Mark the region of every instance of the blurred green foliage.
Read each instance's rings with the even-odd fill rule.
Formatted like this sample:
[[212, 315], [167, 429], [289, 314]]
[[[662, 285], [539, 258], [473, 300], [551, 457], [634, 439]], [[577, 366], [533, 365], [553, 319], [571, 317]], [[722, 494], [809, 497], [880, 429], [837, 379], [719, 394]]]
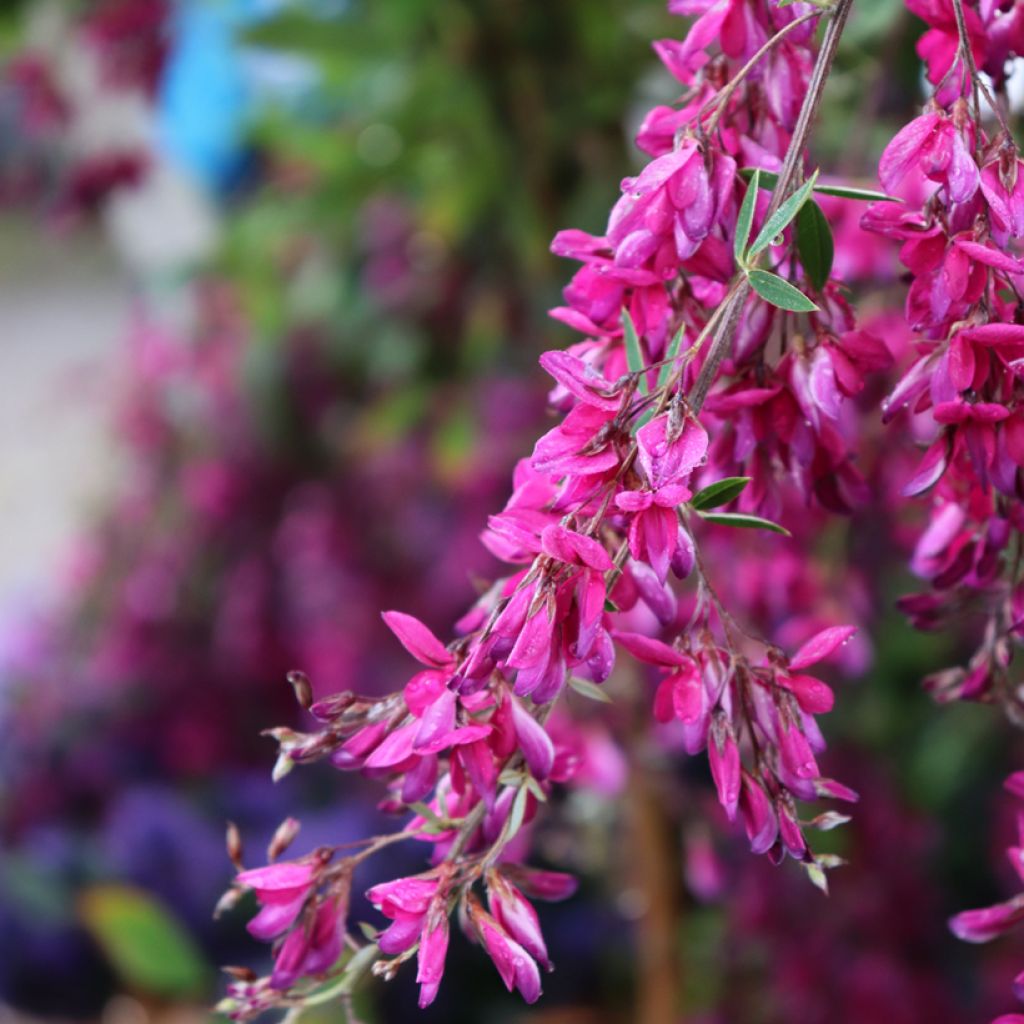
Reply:
[[[380, 429], [403, 431], [420, 420], [423, 381], [469, 379], [497, 365], [525, 370], [551, 333], [545, 318], [570, 270], [547, 252], [554, 231], [573, 224], [600, 230], [620, 178], [631, 170], [629, 127], [624, 117], [645, 68], [658, 69], [649, 41], [679, 28], [660, 0], [641, 0], [626, 11], [612, 0], [566, 0], [552, 6], [497, 0], [401, 0], [385, 3], [354, 0], [331, 17], [319, 18], [293, 5], [247, 32], [247, 45], [297, 58], [316, 69], [316, 83], [296, 101], [267, 108], [252, 126], [263, 184], [230, 212], [227, 240], [218, 268], [238, 286], [259, 340], [251, 360], [252, 377], [268, 402], [283, 401], [274, 391], [285, 347], [301, 331], [325, 352], [363, 407], [384, 391], [388, 408], [372, 412]], [[473, 426], [457, 408], [437, 444], [452, 457]]]
[[210, 977], [202, 955], [189, 934], [168, 909], [160, 905], [153, 896], [133, 887], [110, 884], [89, 888], [79, 897], [79, 913], [83, 923], [103, 949], [112, 965], [129, 988], [156, 995], [184, 999], [201, 996], [208, 989]]

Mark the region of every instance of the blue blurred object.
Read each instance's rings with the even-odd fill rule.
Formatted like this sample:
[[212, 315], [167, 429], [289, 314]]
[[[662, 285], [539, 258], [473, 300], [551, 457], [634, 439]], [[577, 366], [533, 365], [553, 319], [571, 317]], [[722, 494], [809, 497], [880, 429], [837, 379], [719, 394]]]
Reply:
[[252, 115], [268, 101], [292, 107], [318, 80], [314, 67], [299, 57], [249, 47], [241, 37], [245, 28], [291, 5], [322, 17], [337, 16], [348, 3], [286, 0], [180, 0], [174, 19], [171, 54], [159, 92], [157, 116], [159, 145], [164, 153], [214, 195], [223, 195], [239, 182], [246, 171], [248, 152], [245, 129]]
[[174, 162], [188, 171], [211, 192], [218, 193], [229, 187], [241, 171], [245, 157], [243, 124], [249, 105], [249, 96], [237, 51], [236, 29], [248, 4], [241, 2], [207, 2], [203, 0], [185, 0], [176, 12], [171, 56], [161, 84], [158, 101], [158, 137], [161, 148]]

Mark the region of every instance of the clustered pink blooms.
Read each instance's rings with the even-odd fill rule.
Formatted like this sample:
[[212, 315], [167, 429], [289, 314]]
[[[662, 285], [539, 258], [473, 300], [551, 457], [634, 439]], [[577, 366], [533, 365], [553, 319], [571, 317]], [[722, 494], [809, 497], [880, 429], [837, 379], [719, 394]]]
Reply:
[[[914, 547], [911, 567], [930, 589], [901, 599], [901, 606], [916, 627], [928, 630], [969, 621], [976, 649], [966, 667], [953, 667], [932, 675], [927, 683], [939, 700], [982, 700], [1001, 704], [1013, 720], [1020, 721], [1020, 696], [1010, 670], [1024, 615], [1024, 591], [1020, 578], [1020, 532], [1024, 524], [1024, 408], [1019, 381], [1024, 363], [1021, 284], [1024, 267], [1015, 251], [1024, 231], [1024, 164], [1003, 115], [1009, 58], [1024, 51], [1024, 9], [1020, 4], [966, 3], [961, 0], [908, 0], [907, 6], [930, 25], [918, 47], [936, 91], [923, 112], [894, 137], [883, 153], [878, 174], [886, 190], [907, 200], [875, 204], [864, 218], [865, 227], [900, 242], [900, 258], [911, 275], [904, 316], [916, 336], [914, 357], [884, 404], [885, 419], [898, 422], [926, 447], [917, 469], [903, 487], [905, 497], [929, 494], [929, 521]], [[960, 914], [951, 922], [955, 934], [971, 941], [986, 941], [1017, 921], [1019, 899], [992, 908]], [[1020, 795], [1022, 778], [1015, 774], [1007, 786]], [[983, 102], [990, 107], [995, 124], [983, 121]], [[1013, 848], [1009, 858], [1020, 871], [1020, 850]], [[1001, 1024], [1024, 1019], [1010, 1014]]]
[[[235, 1019], [252, 1018], [273, 1002], [285, 1006], [350, 990], [356, 966], [387, 978], [415, 955], [422, 1007], [434, 1000], [441, 979], [453, 911], [463, 932], [484, 946], [506, 986], [533, 1002], [550, 963], [530, 897], [568, 896], [571, 881], [525, 867], [530, 829], [555, 785], [572, 785], [583, 766], [563, 730], [548, 729], [549, 716], [566, 685], [598, 697], [622, 649], [658, 672], [652, 716], [690, 755], [704, 751], [726, 817], [742, 822], [753, 850], [780, 862], [788, 853], [820, 884], [837, 859], [812, 853], [804, 828], [833, 826], [841, 815], [802, 821], [797, 803], [822, 798], [857, 799], [850, 789], [822, 775], [817, 759], [825, 744], [815, 717], [832, 708], [833, 692], [807, 670], [840, 650], [855, 629], [827, 621], [792, 654], [746, 633], [719, 599], [700, 554], [703, 537], [723, 525], [778, 528], [756, 516], [783, 508], [787, 495], [826, 510], [849, 510], [865, 497], [849, 419], [866, 376], [890, 366], [891, 354], [880, 340], [858, 327], [838, 283], [801, 265], [789, 222], [765, 228], [793, 180], [762, 190], [739, 172], [752, 166], [770, 173], [804, 165], [806, 136], [797, 133], [798, 117], [813, 114], [814, 31], [824, 12], [807, 2], [781, 6], [771, 0], [672, 0], [675, 14], [698, 16], [684, 42], [661, 41], [655, 50], [686, 90], [678, 107], [658, 107], [644, 120], [637, 142], [653, 159], [623, 186], [603, 236], [563, 230], [552, 250], [582, 262], [554, 316], [583, 334], [584, 340], [540, 359], [555, 385], [550, 402], [562, 417], [516, 468], [511, 499], [488, 523], [483, 542], [509, 569], [456, 624], [456, 638], [446, 645], [416, 618], [393, 610], [384, 619], [421, 669], [397, 693], [369, 698], [347, 691], [315, 701], [305, 676], [292, 674], [296, 695], [320, 725], [313, 733], [273, 729], [280, 748], [275, 775], [318, 758], [382, 781], [388, 791], [381, 808], [406, 818], [401, 831], [368, 839], [357, 854], [326, 851], [308, 881], [308, 861], [239, 874], [226, 902], [253, 887], [263, 905], [256, 929], [275, 942], [275, 969], [269, 978], [239, 977], [221, 1008]], [[426, 843], [431, 867], [421, 875], [375, 885], [367, 895], [390, 924], [363, 944], [351, 933], [346, 914], [353, 869], [385, 846], [402, 839]], [[743, 286], [755, 267], [736, 234], [764, 229], [775, 268], [818, 301], [780, 309]], [[327, 972], [321, 952], [351, 948], [350, 966]], [[693, 580], [697, 599], [682, 601], [673, 581]], [[727, 308], [743, 303], [734, 340]], [[739, 496], [739, 513], [707, 514]], [[720, 367], [714, 352], [723, 341], [735, 343]], [[319, 990], [298, 976], [335, 978]], [[793, 343], [775, 356], [780, 335]]]
[[[1024, 414], [1016, 384], [1024, 353], [1024, 325], [1016, 322], [1022, 265], [1013, 249], [1024, 228], [1024, 176], [1018, 180], [1020, 156], [1006, 129], [989, 138], [970, 99], [970, 77], [937, 40], [944, 39], [954, 12], [952, 2], [911, 7], [934, 26], [925, 37], [931, 79], [948, 79], [923, 114], [900, 131], [884, 151], [879, 178], [888, 191], [908, 195], [908, 202], [876, 203], [864, 217], [865, 227], [901, 242], [900, 258], [913, 276], [906, 299], [906, 320], [916, 336], [914, 357], [884, 404], [884, 417], [908, 429], [927, 447], [916, 471], [904, 484], [905, 496], [930, 495], [929, 525], [917, 541], [911, 565], [930, 584], [930, 591], [904, 598], [901, 605], [917, 627], [934, 628], [965, 614], [982, 617], [984, 639], [967, 669], [953, 669], [935, 676], [930, 683], [941, 699], [994, 699], [1008, 704], [1016, 701], [1007, 671], [1024, 595], [1017, 584], [1012, 550], [1022, 524], [1020, 468], [1024, 465]], [[995, 23], [1010, 19], [1009, 36], [994, 24], [981, 26], [979, 13], [968, 7], [969, 22], [983, 28], [972, 42], [983, 65], [1003, 63], [1019, 18], [984, 4]], [[959, 84], [954, 95], [947, 90], [951, 80]], [[924, 196], [917, 210], [909, 199]]]

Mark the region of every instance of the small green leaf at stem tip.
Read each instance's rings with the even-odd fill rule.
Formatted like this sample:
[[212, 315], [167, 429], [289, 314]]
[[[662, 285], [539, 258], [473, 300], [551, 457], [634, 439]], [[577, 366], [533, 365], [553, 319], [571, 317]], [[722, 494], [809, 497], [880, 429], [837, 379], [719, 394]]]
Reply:
[[[818, 194], [860, 201], [873, 202], [882, 201], [904, 203], [903, 199], [874, 190], [857, 188], [852, 186], [821, 184], [815, 184], [813, 191]], [[750, 181], [755, 172], [759, 173], [760, 187], [768, 191], [773, 191], [778, 181], [778, 174], [761, 169], [749, 168], [743, 168], [738, 173], [743, 180]]]
[[747, 253], [748, 261], [754, 258], [770, 246], [773, 242], [790, 225], [810, 196], [816, 182], [819, 173], [817, 169], [802, 186], [782, 203], [778, 209], [764, 224]]
[[796, 238], [798, 254], [807, 278], [815, 289], [820, 292], [829, 280], [834, 258], [834, 243], [830, 225], [819, 205], [812, 199], [806, 203], [797, 216], [796, 221]]
[[745, 262], [745, 254], [750, 235], [756, 204], [757, 195], [761, 181], [761, 173], [759, 169], [755, 169], [752, 174], [749, 185], [741, 205], [737, 221], [734, 243], [734, 253], [737, 264], [743, 266]]
[[714, 524], [732, 527], [755, 529], [762, 529], [786, 536], [790, 536], [789, 531], [777, 523], [755, 516], [736, 513], [701, 513], [703, 519]]
[[622, 309], [622, 321], [628, 368], [631, 373], [638, 374], [638, 391], [646, 396], [649, 392], [649, 388], [644, 371], [645, 365], [636, 328], [628, 309]]
[[603, 703], [612, 703], [612, 698], [602, 689], [592, 682], [576, 677], [570, 677], [569, 681], [569, 685], [575, 692], [588, 699]]
[[444, 823], [434, 810], [424, 803], [420, 802], [416, 802], [406, 806], [418, 815], [422, 817], [432, 825], [438, 827], [443, 827]]
[[819, 865], [814, 863], [804, 865], [804, 866], [809, 879], [824, 895], [829, 896], [829, 887], [827, 877], [824, 871]]
[[674, 364], [679, 352], [685, 332], [685, 326], [680, 326], [670, 343], [665, 352], [663, 364], [659, 372], [657, 383], [659, 389], [666, 385], [674, 369]]
[[745, 488], [750, 481], [751, 477], [728, 477], [715, 482], [702, 489], [690, 499], [690, 504], [693, 509], [701, 511], [722, 506], [735, 499]]
[[758, 295], [776, 307], [792, 312], [816, 312], [819, 307], [801, 292], [782, 278], [767, 271], [755, 269], [749, 271], [748, 278], [751, 285]]

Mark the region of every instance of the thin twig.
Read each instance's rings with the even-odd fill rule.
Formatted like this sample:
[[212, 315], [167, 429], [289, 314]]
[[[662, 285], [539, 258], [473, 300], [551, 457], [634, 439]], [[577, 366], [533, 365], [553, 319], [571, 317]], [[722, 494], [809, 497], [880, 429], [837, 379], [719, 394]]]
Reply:
[[787, 24], [765, 43], [757, 51], [727, 84], [724, 88], [705, 104], [697, 114], [698, 125], [707, 113], [713, 111], [713, 115], [705, 131], [710, 135], [715, 131], [723, 112], [736, 88], [742, 83], [750, 72], [777, 44], [798, 27], [823, 15], [824, 11], [818, 10], [804, 15]]
[[981, 117], [978, 72], [970, 42], [962, 0], [953, 0], [954, 9], [958, 32], [958, 45], [959, 57], [964, 63], [970, 78], [976, 124], [981, 125]]
[[[837, 52], [840, 39], [854, 0], [837, 0], [832, 18], [829, 22], [812, 74], [808, 89], [766, 216], [769, 219], [796, 185], [797, 176], [828, 77]], [[736, 330], [750, 287], [745, 279], [733, 297], [720, 329], [716, 331], [708, 356], [693, 390], [689, 403], [691, 410], [696, 414], [704, 403]]]
[[958, 55], [966, 67], [971, 81], [975, 121], [979, 129], [976, 139], [976, 146], [979, 152], [981, 147], [980, 129], [981, 125], [981, 116], [980, 95], [983, 94], [1003, 130], [1011, 137], [1013, 137], [1003, 111], [981, 77], [974, 57], [966, 22], [966, 16], [962, 0], [953, 0], [954, 9], [958, 33]]

